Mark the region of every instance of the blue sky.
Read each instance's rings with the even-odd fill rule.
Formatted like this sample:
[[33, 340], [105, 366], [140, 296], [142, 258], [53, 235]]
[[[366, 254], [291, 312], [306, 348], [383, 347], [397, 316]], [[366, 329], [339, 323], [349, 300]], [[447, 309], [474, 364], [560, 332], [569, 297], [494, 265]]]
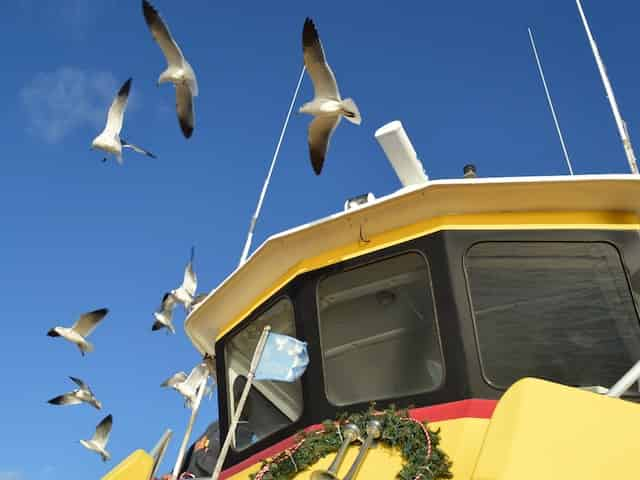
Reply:
[[[307, 116], [292, 117], [256, 236], [256, 246], [271, 234], [340, 210], [346, 198], [370, 191], [379, 197], [400, 187], [372, 133], [387, 121], [401, 119], [431, 179], [460, 177], [464, 163], [474, 162], [482, 176], [554, 175], [567, 173], [528, 42], [527, 26], [533, 27], [576, 174], [629, 171], [574, 1], [415, 2], [371, 0], [367, 2], [212, 2], [201, 0], [186, 2], [154, 1], [197, 73], [201, 91], [196, 104], [196, 129], [190, 141], [183, 138], [175, 118], [173, 86], [154, 86], [165, 63], [143, 20], [139, 0], [20, 0], [0, 5], [4, 100], [0, 115], [3, 155], [0, 177], [0, 281], [3, 342], [0, 355], [3, 383], [0, 417], [0, 480], [86, 479], [99, 477], [135, 448], [149, 449], [168, 426], [180, 437], [189, 416], [177, 394], [158, 387], [173, 371], [190, 369], [200, 358], [181, 329], [182, 313], [177, 313], [178, 335], [151, 332], [152, 314], [165, 290], [178, 286], [191, 244], [196, 244], [196, 267], [202, 289], [210, 290], [236, 266], [257, 198], [301, 64], [301, 28], [306, 15], [314, 18], [343, 94], [355, 98], [364, 119], [360, 128], [343, 121], [334, 136], [322, 176], [312, 174], [306, 143]], [[629, 0], [584, 3], [632, 137], [640, 145], [640, 96], [637, 80], [640, 69], [634, 47], [640, 22], [640, 7]], [[131, 75], [134, 84], [122, 136], [158, 154], [157, 161], [126, 152], [124, 166], [100, 163], [101, 154], [89, 151], [90, 142], [102, 127], [107, 108], [119, 85]], [[112, 311], [91, 337], [97, 350], [83, 359], [72, 345], [45, 335], [50, 326], [72, 324], [80, 313], [105, 306]], [[103, 413], [84, 406], [55, 408], [45, 401], [72, 388], [68, 374], [85, 379], [105, 405]], [[110, 448], [115, 460], [106, 465], [78, 444], [107, 412], [115, 416]], [[197, 431], [218, 414], [214, 398], [204, 404]], [[297, 106], [312, 96], [311, 83], [305, 79]], [[179, 441], [174, 439], [168, 457], [174, 459]]]

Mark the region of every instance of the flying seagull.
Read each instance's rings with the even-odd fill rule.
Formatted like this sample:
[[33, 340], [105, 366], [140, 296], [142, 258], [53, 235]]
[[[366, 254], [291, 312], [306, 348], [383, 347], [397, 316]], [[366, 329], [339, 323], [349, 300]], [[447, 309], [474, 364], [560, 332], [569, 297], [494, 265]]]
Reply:
[[173, 313], [177, 300], [171, 292], [168, 292], [164, 294], [159, 310], [153, 313], [155, 321], [152, 327], [152, 332], [166, 327], [171, 333], [175, 334], [175, 329], [172, 321]]
[[361, 124], [361, 117], [355, 102], [349, 98], [342, 100], [334, 74], [326, 61], [322, 45], [312, 19], [306, 18], [304, 25], [302, 37], [304, 64], [311, 77], [315, 93], [313, 101], [304, 104], [299, 110], [300, 113], [306, 113], [316, 116], [309, 126], [308, 139], [311, 162], [314, 170], [317, 175], [321, 173], [331, 136], [343, 116], [349, 121], [357, 125]]
[[[109, 109], [107, 116], [107, 122], [103, 131], [93, 140], [91, 148], [96, 148], [114, 155], [119, 164], [123, 164], [122, 151], [123, 148], [129, 148], [137, 152], [148, 156], [152, 158], [156, 158], [154, 154], [128, 142], [120, 137], [120, 134], [123, 124], [124, 115], [126, 108], [132, 80], [130, 77], [120, 88]], [[106, 157], [102, 162], [106, 162]]]
[[106, 447], [112, 427], [112, 415], [108, 414], [97, 426], [94, 435], [90, 440], [80, 440], [80, 443], [86, 448], [99, 454], [105, 462], [111, 458], [110, 454], [106, 449]]
[[199, 388], [202, 384], [203, 380], [207, 378], [209, 374], [208, 368], [206, 363], [202, 363], [194, 367], [188, 376], [185, 372], [179, 372], [175, 374], [161, 384], [161, 387], [169, 387], [174, 389], [180, 393], [185, 399], [185, 406], [189, 408], [193, 406]]
[[187, 265], [184, 272], [183, 282], [181, 286], [171, 291], [170, 293], [178, 303], [182, 303], [185, 309], [189, 311], [198, 297], [196, 297], [197, 281], [197, 276], [193, 269], [194, 253], [194, 247], [192, 247], [191, 252], [190, 260]]
[[107, 307], [90, 312], [86, 313], [80, 316], [80, 317], [71, 328], [57, 326], [49, 330], [47, 335], [51, 337], [57, 337], [61, 336], [67, 340], [77, 345], [84, 357], [86, 352], [92, 352], [95, 346], [86, 340], [86, 339], [93, 331], [101, 320], [109, 313]]
[[99, 410], [102, 408], [102, 404], [96, 398], [88, 385], [80, 379], [73, 377], [69, 377], [73, 382], [77, 384], [79, 388], [72, 391], [56, 397], [47, 402], [54, 405], [72, 405], [79, 404], [84, 402], [89, 404]]
[[167, 82], [174, 83], [176, 90], [176, 106], [179, 123], [184, 136], [189, 139], [193, 132], [195, 123], [193, 101], [193, 97], [198, 96], [198, 86], [194, 70], [185, 58], [180, 48], [173, 38], [167, 26], [156, 10], [147, 0], [143, 0], [143, 13], [147, 24], [155, 40], [162, 50], [168, 64], [166, 70], [161, 73], [157, 81], [158, 85]]

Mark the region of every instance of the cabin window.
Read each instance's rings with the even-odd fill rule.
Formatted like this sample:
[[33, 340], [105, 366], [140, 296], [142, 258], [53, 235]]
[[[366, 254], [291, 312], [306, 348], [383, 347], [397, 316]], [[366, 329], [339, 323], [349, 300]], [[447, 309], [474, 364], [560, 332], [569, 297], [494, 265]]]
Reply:
[[470, 248], [464, 260], [472, 304], [483, 371], [487, 380], [496, 387], [505, 388], [524, 376], [538, 377], [574, 386], [612, 386], [640, 357], [640, 326], [619, 253], [612, 244], [600, 242], [488, 242], [477, 244]]
[[[235, 433], [235, 449], [241, 450], [296, 421], [301, 416], [303, 408], [301, 383], [299, 379], [292, 383], [272, 381], [254, 381], [251, 388]], [[252, 357], [264, 327], [269, 324], [274, 332], [296, 337], [293, 305], [289, 299], [282, 298], [266, 311], [258, 316], [230, 339], [225, 348], [226, 365], [228, 374], [227, 389], [229, 397], [228, 404], [235, 409], [245, 385]], [[230, 410], [229, 419], [233, 417], [234, 410]]]
[[408, 253], [328, 276], [321, 281], [318, 288], [319, 322], [325, 381], [325, 389], [328, 400], [338, 406], [368, 401], [407, 396], [437, 389], [443, 382], [444, 372], [442, 354], [437, 326], [428, 265], [424, 257], [417, 253]]

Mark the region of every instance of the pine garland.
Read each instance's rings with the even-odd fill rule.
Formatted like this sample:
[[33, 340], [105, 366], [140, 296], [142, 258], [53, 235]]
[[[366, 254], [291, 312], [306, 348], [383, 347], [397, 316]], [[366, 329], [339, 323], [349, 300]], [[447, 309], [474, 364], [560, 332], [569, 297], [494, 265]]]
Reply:
[[423, 423], [410, 417], [407, 410], [397, 410], [393, 407], [381, 412], [375, 411], [373, 405], [367, 412], [341, 415], [336, 422], [327, 421], [323, 423], [323, 429], [315, 432], [299, 432], [295, 445], [271, 459], [267, 459], [257, 473], [249, 477], [254, 480], [291, 480], [301, 471], [310, 467], [326, 455], [337, 452], [343, 440], [341, 427], [347, 423], [355, 423], [362, 432], [366, 432], [366, 424], [374, 418], [382, 423], [381, 441], [388, 445], [400, 449], [405, 463], [396, 477], [403, 480], [428, 480], [447, 479], [452, 477], [450, 469], [451, 463], [448, 457], [439, 447], [439, 431], [432, 431], [427, 428], [427, 422]]

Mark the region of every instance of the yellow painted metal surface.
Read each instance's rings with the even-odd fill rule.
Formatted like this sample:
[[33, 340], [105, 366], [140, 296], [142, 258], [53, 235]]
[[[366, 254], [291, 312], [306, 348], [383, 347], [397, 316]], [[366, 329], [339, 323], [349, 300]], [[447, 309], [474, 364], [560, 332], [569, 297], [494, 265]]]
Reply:
[[[430, 423], [432, 429], [441, 429], [441, 447], [449, 454], [453, 461], [453, 467], [454, 479], [469, 479], [477, 458], [489, 420], [472, 418], [456, 419]], [[364, 463], [359, 471], [358, 478], [363, 479], [395, 479], [402, 466], [403, 462], [399, 450], [386, 447], [381, 445], [370, 450]], [[333, 460], [335, 455], [331, 455], [322, 459], [310, 469], [299, 474], [295, 480], [310, 480], [312, 471], [320, 469], [327, 469]], [[358, 452], [359, 444], [350, 448], [338, 473], [338, 478], [343, 478], [353, 462]], [[258, 471], [260, 464], [256, 464], [228, 478], [234, 480], [248, 480], [250, 474]]]
[[146, 452], [142, 450], [136, 450], [128, 457], [103, 477], [102, 480], [149, 480], [153, 467], [153, 458]]
[[630, 479], [640, 477], [638, 459], [640, 455], [640, 443], [637, 436], [640, 431], [640, 405], [536, 379], [522, 379], [507, 391], [498, 404], [488, 428], [485, 439], [472, 480], [561, 480], [576, 479], [583, 480]]
[[256, 308], [298, 275], [370, 253], [417, 238], [443, 230], [535, 230], [552, 229], [575, 230], [584, 229], [607, 230], [640, 230], [640, 218], [635, 213], [625, 212], [606, 212], [602, 211], [584, 212], [580, 211], [568, 212], [531, 212], [455, 215], [436, 217], [366, 238], [366, 242], [357, 241], [350, 244], [301, 261], [289, 269], [272, 283], [263, 293], [232, 319], [217, 335], [216, 341], [225, 335]]

